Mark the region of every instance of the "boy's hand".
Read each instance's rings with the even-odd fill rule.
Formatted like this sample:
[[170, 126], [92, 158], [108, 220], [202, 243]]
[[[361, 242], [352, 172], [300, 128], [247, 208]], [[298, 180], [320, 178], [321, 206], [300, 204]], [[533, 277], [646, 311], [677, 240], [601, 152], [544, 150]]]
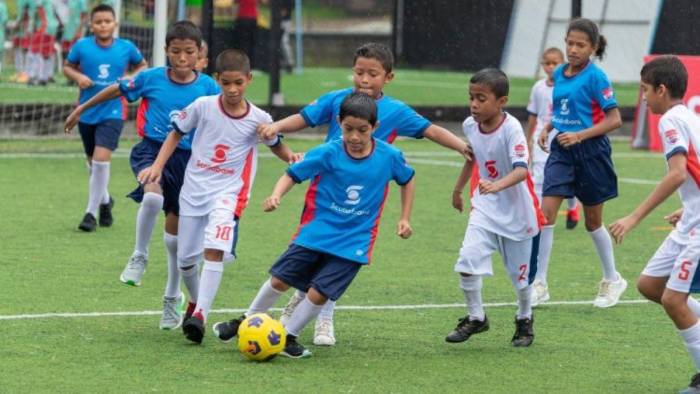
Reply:
[[68, 116], [64, 124], [64, 132], [68, 135], [71, 131], [79, 121], [81, 113], [82, 112], [80, 106], [79, 106]]
[[461, 152], [466, 161], [471, 162], [473, 159], [473, 149], [470, 143], [469, 142], [465, 142], [465, 144], [464, 148]]
[[564, 133], [559, 133], [556, 137], [560, 145], [565, 148], [568, 148], [574, 145], [579, 144], [583, 141], [582, 140], [578, 132], [566, 132]]
[[487, 180], [481, 179], [479, 182], [479, 190], [482, 195], [496, 193], [500, 191], [501, 187], [496, 182], [492, 182]]
[[540, 148], [544, 151], [548, 153], [549, 153], [549, 146], [547, 146], [548, 136], [549, 133], [545, 129], [541, 131], [538, 141], [537, 141]]
[[461, 213], [462, 211], [463, 213], [463, 200], [460, 191], [454, 190], [452, 194], [452, 206]]
[[293, 153], [291, 158], [289, 164], [293, 164], [302, 161], [304, 157], [304, 153], [303, 152], [299, 152], [297, 153]]
[[152, 166], [146, 168], [139, 172], [137, 179], [139, 183], [143, 185], [151, 183], [159, 183], [162, 175], [162, 169], [156, 166]]
[[279, 133], [278, 127], [277, 127], [276, 123], [272, 123], [268, 124], [260, 124], [257, 128], [257, 132], [260, 138], [264, 140], [271, 140], [275, 138]]
[[80, 75], [76, 81], [80, 89], [86, 89], [92, 86], [93, 86], [93, 82], [91, 79], [84, 75]]
[[664, 220], [668, 221], [668, 223], [675, 227], [677, 223], [681, 218], [682, 216], [683, 210], [682, 208], [675, 211], [668, 215], [664, 216]]
[[397, 229], [397, 235], [404, 239], [408, 239], [412, 234], [412, 231], [411, 226], [408, 220], [401, 220], [398, 222]]
[[263, 209], [265, 212], [269, 212], [273, 211], [279, 207], [280, 203], [280, 198], [279, 196], [271, 195], [270, 197], [266, 198], [263, 202]]
[[629, 215], [614, 222], [609, 226], [609, 230], [611, 235], [617, 244], [621, 244], [625, 235], [631, 231], [639, 222], [633, 216]]

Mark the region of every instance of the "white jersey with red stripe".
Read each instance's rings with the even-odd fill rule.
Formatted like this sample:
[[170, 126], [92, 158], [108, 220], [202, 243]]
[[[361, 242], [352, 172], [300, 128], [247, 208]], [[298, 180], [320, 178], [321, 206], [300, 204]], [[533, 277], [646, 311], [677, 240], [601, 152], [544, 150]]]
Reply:
[[527, 107], [528, 113], [536, 117], [536, 123], [532, 138], [533, 144], [532, 161], [536, 163], [545, 163], [548, 157], [548, 153], [542, 150], [537, 142], [542, 130], [546, 124], [550, 123], [552, 115], [552, 102], [553, 84], [549, 84], [546, 77], [536, 82], [532, 89]]
[[[260, 141], [256, 129], [261, 123], [269, 123], [273, 120], [269, 114], [247, 101], [248, 109], [244, 115], [236, 118], [226, 112], [221, 101], [221, 95], [200, 97], [183, 110], [173, 115], [172, 120], [173, 127], [177, 132], [186, 133], [196, 129], [192, 144], [192, 153], [186, 169], [184, 183], [179, 196], [180, 216], [201, 216], [209, 214], [215, 208], [229, 209], [239, 218], [248, 201], [257, 166], [257, 145]], [[272, 141], [261, 141], [270, 147], [279, 143], [279, 137]]]
[[[476, 187], [473, 191], [471, 202], [470, 224], [476, 225], [501, 236], [518, 241], [526, 240], [537, 235], [543, 219], [529, 173], [527, 179], [497, 193], [482, 195]], [[471, 116], [463, 122], [463, 131], [473, 148], [477, 168], [471, 176], [494, 182], [504, 177], [517, 167], [527, 168], [529, 154], [525, 136], [520, 122], [510, 114], [504, 113], [504, 119], [497, 129], [488, 133], [482, 132], [479, 124]], [[477, 180], [473, 178], [473, 185], [478, 184]]]
[[672, 236], [677, 242], [686, 243], [689, 236], [700, 229], [700, 118], [693, 112], [683, 105], [679, 104], [671, 108], [660, 118], [659, 131], [667, 160], [679, 152], [687, 155], [687, 171], [689, 175], [678, 190], [683, 207], [683, 213], [681, 219], [676, 225], [676, 230], [672, 232]]

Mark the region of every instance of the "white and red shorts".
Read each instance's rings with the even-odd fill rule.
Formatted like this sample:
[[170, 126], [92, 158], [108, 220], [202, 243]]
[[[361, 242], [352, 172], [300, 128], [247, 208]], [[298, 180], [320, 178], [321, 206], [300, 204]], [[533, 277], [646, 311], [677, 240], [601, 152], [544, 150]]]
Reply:
[[238, 219], [234, 217], [234, 211], [227, 209], [215, 208], [207, 216], [180, 216], [178, 226], [178, 245], [177, 252], [179, 265], [184, 268], [197, 264], [203, 257], [204, 249], [210, 249], [219, 250], [224, 252], [223, 262], [232, 262], [235, 258], [235, 249], [238, 237]]
[[697, 274], [700, 257], [700, 240], [691, 238], [689, 243], [683, 243], [679, 242], [670, 234], [664, 241], [649, 261], [643, 271], [642, 275], [653, 277], [669, 277], [665, 287], [683, 293], [695, 293], [700, 292], [700, 275]]

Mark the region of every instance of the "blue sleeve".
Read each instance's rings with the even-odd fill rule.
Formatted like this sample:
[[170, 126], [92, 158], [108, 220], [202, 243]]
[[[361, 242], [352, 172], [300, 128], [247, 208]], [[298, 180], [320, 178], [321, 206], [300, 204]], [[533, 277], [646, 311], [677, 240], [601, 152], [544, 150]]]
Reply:
[[315, 127], [322, 124], [328, 124], [332, 122], [334, 102], [341, 91], [335, 91], [333, 92], [327, 93], [321, 96], [313, 102], [302, 109], [300, 113], [309, 127]]
[[214, 79], [210, 78], [208, 78], [210, 82], [208, 89], [208, 95], [216, 95], [220, 93], [221, 92], [220, 89], [219, 85], [216, 83]]
[[312, 149], [305, 154], [303, 160], [289, 166], [286, 172], [296, 183], [300, 183], [317, 175], [324, 170], [327, 162], [325, 158], [328, 151], [327, 144], [324, 144]]
[[401, 110], [400, 127], [397, 129], [398, 135], [416, 138], [422, 138], [424, 132], [431, 124], [431, 122], [419, 114], [412, 108], [404, 104]]
[[146, 82], [151, 73], [147, 71], [142, 72], [137, 74], [134, 78], [130, 79], [123, 79], [118, 82], [119, 87], [120, 91], [125, 98], [130, 102], [136, 101], [143, 96], [146, 86]]
[[618, 106], [615, 97], [613, 87], [606, 74], [601, 70], [597, 70], [594, 76], [592, 87], [594, 89], [593, 94], [594, 99], [605, 113], [609, 110]]
[[127, 41], [129, 46], [129, 63], [132, 65], [136, 65], [142, 62], [144, 58], [139, 50], [131, 41]]
[[415, 170], [411, 167], [408, 164], [403, 156], [402, 152], [398, 151], [393, 155], [392, 160], [392, 177], [396, 182], [398, 184], [402, 186], [410, 182], [415, 174]]
[[80, 64], [80, 50], [83, 45], [82, 46], [82, 41], [77, 41], [71, 48], [68, 55], [67, 54], [66, 60], [68, 63], [75, 64], [75, 65]]

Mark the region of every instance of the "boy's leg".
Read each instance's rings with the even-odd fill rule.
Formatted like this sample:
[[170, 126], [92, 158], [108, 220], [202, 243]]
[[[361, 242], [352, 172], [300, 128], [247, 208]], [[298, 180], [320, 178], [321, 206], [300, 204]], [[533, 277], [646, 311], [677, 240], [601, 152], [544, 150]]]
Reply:
[[306, 298], [306, 292], [297, 289], [287, 303], [282, 312], [280, 316], [280, 320], [283, 325], [287, 323], [289, 318], [291, 316], [295, 309], [302, 300]]
[[578, 204], [576, 198], [567, 198], [567, 216], [566, 229], [574, 229], [577, 225], [580, 219], [579, 214]]
[[[93, 160], [110, 163], [112, 152], [118, 148], [119, 140], [123, 127], [123, 120], [110, 119], [102, 122], [96, 126], [95, 133], [95, 152], [93, 156]], [[93, 194], [101, 196], [90, 203], [99, 208], [99, 225], [102, 227], [110, 227], [113, 223], [112, 209], [114, 202], [110, 196], [108, 191], [109, 181], [109, 168], [107, 168], [107, 177], [103, 180], [104, 186], [103, 190], [91, 189], [91, 197]]]
[[148, 184], [143, 186], [144, 194], [139, 209], [137, 213], [134, 250], [124, 270], [120, 279], [124, 283], [136, 286], [140, 286], [141, 278], [145, 271], [148, 263], [148, 248], [157, 217], [163, 206], [164, 198], [160, 185], [156, 184]]
[[96, 211], [90, 213], [90, 203], [92, 195], [93, 184], [100, 181], [98, 178], [93, 176], [94, 170], [92, 164], [92, 158], [96, 147], [95, 144], [95, 134], [96, 126], [94, 125], [79, 122], [78, 127], [87, 160], [89, 178], [88, 181], [89, 188], [88, 199], [88, 206], [81, 222], [78, 227], [79, 229], [88, 232], [93, 231], [97, 228]]
[[333, 346], [336, 342], [334, 327], [333, 317], [336, 301], [328, 300], [323, 306], [317, 318], [315, 326], [313, 344], [321, 346]]
[[617, 304], [620, 297], [627, 287], [627, 281], [616, 271], [612, 240], [607, 230], [602, 224], [603, 203], [592, 206], [588, 206], [584, 205], [585, 225], [587, 230], [593, 241], [600, 260], [603, 273], [603, 278], [600, 283], [599, 288], [599, 292], [594, 302], [594, 306], [602, 308], [611, 307]]
[[[201, 260], [203, 256], [203, 250], [205, 229], [207, 224], [207, 217], [203, 216], [183, 216], [178, 218], [177, 255], [177, 262], [179, 273], [187, 289], [190, 299], [183, 321], [188, 319], [194, 313], [199, 293], [199, 287], [198, 264]], [[170, 283], [166, 290], [170, 289]]]
[[538, 261], [538, 267], [536, 279], [546, 287], [547, 287], [547, 279], [548, 269], [553, 243], [554, 230], [556, 221], [556, 216], [562, 201], [563, 197], [557, 196], [544, 196], [542, 203], [542, 210], [548, 223], [542, 227], [540, 235], [540, 241]]
[[534, 321], [532, 309], [532, 284], [537, 272], [537, 259], [539, 252], [540, 234], [528, 240], [516, 241], [501, 237], [500, 250], [506, 270], [509, 275], [516, 292], [518, 308], [515, 318], [515, 332], [511, 341], [512, 345], [518, 347], [526, 347], [531, 345], [534, 339]]

